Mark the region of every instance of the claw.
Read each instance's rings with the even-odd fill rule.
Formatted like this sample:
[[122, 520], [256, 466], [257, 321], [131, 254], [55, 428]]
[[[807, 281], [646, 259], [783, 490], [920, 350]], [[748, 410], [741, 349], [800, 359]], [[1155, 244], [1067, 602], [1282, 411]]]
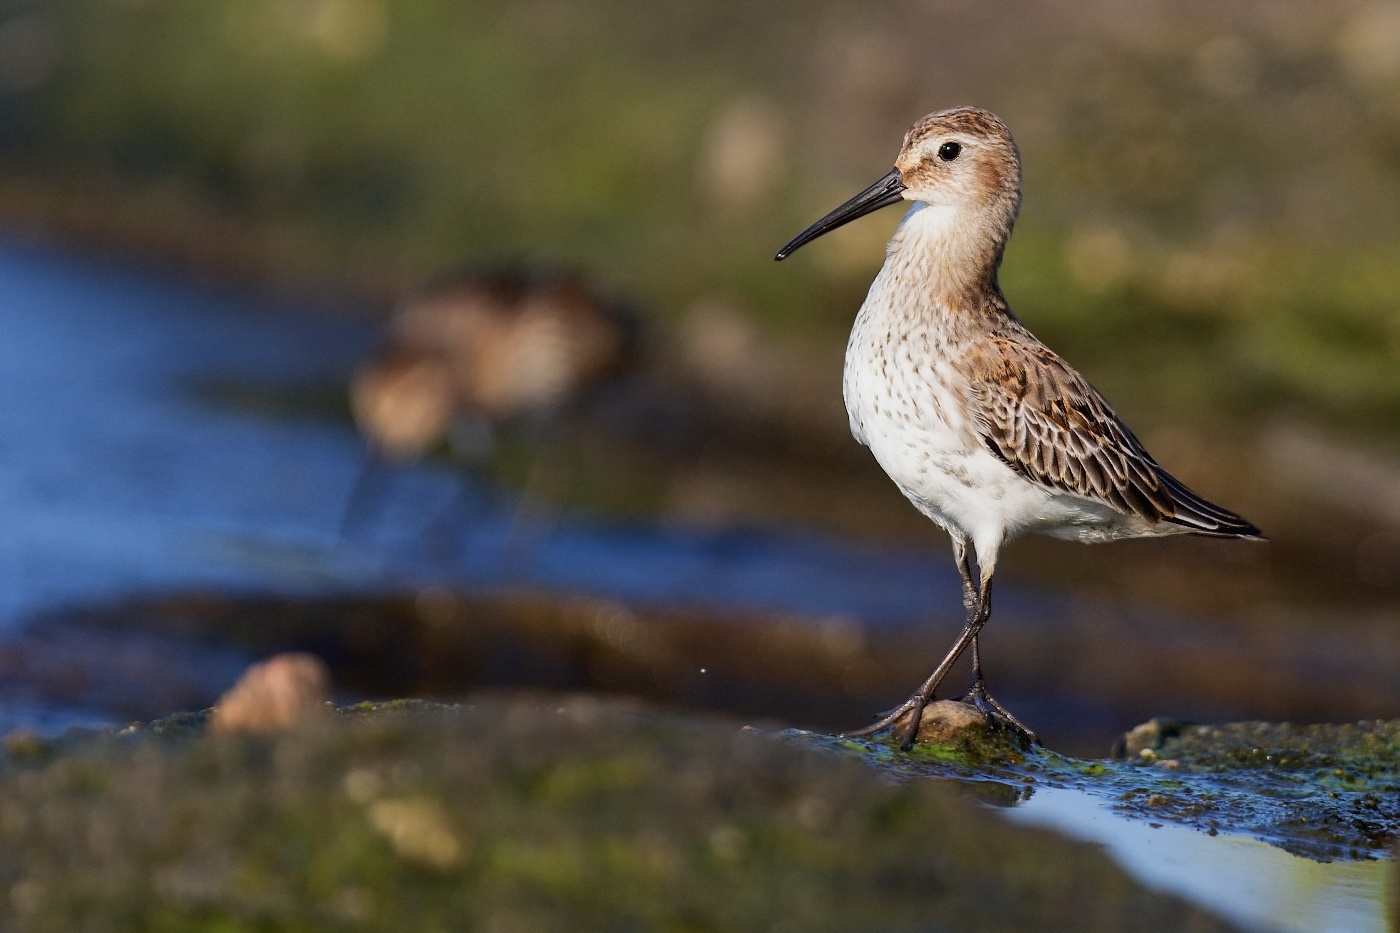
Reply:
[[842, 738], [857, 738], [869, 736], [887, 729], [906, 713], [918, 707], [920, 713], [915, 716], [916, 720], [921, 713], [924, 704], [916, 694], [897, 707], [883, 713], [877, 721], [869, 726], [845, 732], [838, 734]]
[[1035, 733], [1028, 728], [986, 690], [984, 683], [979, 677], [959, 700], [974, 706], [995, 723], [1014, 732], [1022, 734], [1033, 744], [1039, 744], [1039, 740]]

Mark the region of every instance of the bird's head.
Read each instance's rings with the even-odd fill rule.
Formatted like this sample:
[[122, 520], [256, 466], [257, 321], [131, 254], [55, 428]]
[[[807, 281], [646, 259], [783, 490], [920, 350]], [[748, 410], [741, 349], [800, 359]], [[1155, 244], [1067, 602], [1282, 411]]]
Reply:
[[998, 220], [1008, 229], [1018, 209], [1021, 176], [1018, 151], [1007, 127], [996, 115], [975, 107], [958, 107], [929, 114], [915, 123], [906, 134], [893, 169], [876, 182], [807, 228], [781, 249], [774, 258], [782, 260], [804, 244], [851, 221], [891, 204], [909, 201], [974, 213], [979, 220]]

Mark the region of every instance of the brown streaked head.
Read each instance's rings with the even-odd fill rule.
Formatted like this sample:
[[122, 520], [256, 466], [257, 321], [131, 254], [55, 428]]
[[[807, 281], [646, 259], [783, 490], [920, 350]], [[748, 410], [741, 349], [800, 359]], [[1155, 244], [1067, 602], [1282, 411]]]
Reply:
[[1000, 119], [988, 111], [973, 107], [958, 107], [929, 114], [915, 123], [906, 134], [895, 164], [905, 185], [904, 198], [932, 204], [975, 206], [1018, 200], [1021, 180], [1019, 153], [1009, 130]]
[[965, 106], [934, 112], [917, 121], [905, 136], [893, 169], [880, 179], [797, 235], [776, 254], [775, 259], [782, 260], [806, 243], [849, 222], [881, 208], [906, 200], [961, 207], [997, 214], [1008, 230], [1019, 206], [1021, 176], [1018, 150], [1007, 126], [994, 114], [976, 107]]

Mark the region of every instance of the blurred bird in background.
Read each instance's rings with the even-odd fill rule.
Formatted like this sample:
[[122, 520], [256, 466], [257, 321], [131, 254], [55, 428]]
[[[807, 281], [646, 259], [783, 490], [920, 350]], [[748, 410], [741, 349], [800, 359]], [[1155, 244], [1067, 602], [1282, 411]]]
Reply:
[[382, 499], [388, 466], [414, 463], [446, 443], [464, 462], [481, 469], [503, 432], [520, 428], [534, 439], [535, 458], [512, 528], [537, 507], [552, 476], [552, 452], [560, 447], [567, 425], [604, 389], [630, 370], [637, 354], [633, 317], [576, 271], [473, 268], [437, 278], [407, 295], [392, 315], [384, 348], [354, 374], [350, 390], [352, 417], [368, 445], [368, 456], [347, 505], [341, 531], [348, 535], [364, 525]]

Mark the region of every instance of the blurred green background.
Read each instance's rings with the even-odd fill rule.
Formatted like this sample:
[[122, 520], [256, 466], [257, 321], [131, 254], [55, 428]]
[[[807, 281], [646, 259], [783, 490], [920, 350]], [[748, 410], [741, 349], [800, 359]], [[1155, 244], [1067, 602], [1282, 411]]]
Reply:
[[[1361, 594], [1389, 605], [1400, 576], [1400, 92], [1400, 4], [1392, 2], [861, 3], [826, 0], [758, 4], [427, 0], [8, 0], [0, 4], [0, 216], [9, 226], [85, 240], [217, 278], [285, 292], [350, 296], [383, 308], [406, 282], [467, 258], [577, 263], [638, 303], [657, 332], [680, 342], [715, 331], [751, 351], [738, 368], [772, 370], [754, 389], [776, 410], [840, 435], [839, 360], [847, 327], [882, 256], [895, 211], [849, 227], [779, 267], [770, 256], [791, 234], [888, 169], [906, 125], [929, 110], [969, 102], [997, 111], [1015, 131], [1025, 164], [1025, 203], [1002, 277], [1020, 318], [1091, 377], [1170, 468], [1258, 522], [1282, 544], [1267, 556], [1238, 558], [1284, 589], [1306, 564], [1316, 602]], [[1110, 559], [1146, 563], [1180, 545]], [[1158, 587], [1187, 602], [1179, 572]]]
[[[724, 296], [775, 334], [828, 342], [843, 332], [878, 262], [893, 215], [855, 228], [781, 268], [769, 257], [792, 232], [888, 168], [904, 127], [927, 110], [970, 101], [998, 112], [1016, 131], [1025, 162], [1026, 207], [1005, 268], [1006, 290], [1028, 323], [1151, 419], [1240, 421], [1284, 405], [1393, 434], [1400, 422], [1400, 366], [1400, 7], [1393, 3], [901, 3], [874, 8], [858, 3], [430, 2], [426, 0], [53, 0], [4, 3], [0, 34], [5, 210], [111, 230], [144, 225], [151, 240], [210, 252], [259, 276], [374, 290], [472, 255], [554, 258], [584, 263], [670, 321], [700, 297]], [[145, 204], [144, 217], [68, 217], [50, 204], [59, 186], [122, 197], [112, 212]]]

